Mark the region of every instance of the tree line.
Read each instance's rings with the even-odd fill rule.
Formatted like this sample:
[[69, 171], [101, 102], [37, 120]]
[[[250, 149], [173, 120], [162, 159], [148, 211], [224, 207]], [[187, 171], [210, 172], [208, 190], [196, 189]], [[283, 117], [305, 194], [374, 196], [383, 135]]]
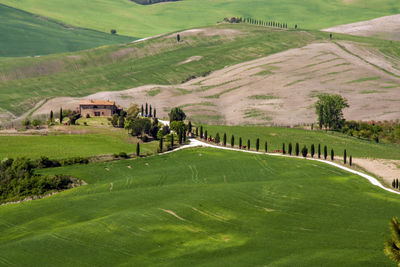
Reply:
[[80, 181], [74, 178], [64, 175], [40, 175], [35, 173], [34, 169], [39, 167], [39, 165], [26, 158], [9, 159], [7, 158], [0, 162], [0, 203], [20, 200], [29, 197], [37, 197], [56, 191], [64, 190], [72, 187], [76, 184], [80, 184]]
[[[244, 18], [240, 17], [233, 17], [229, 18], [224, 18], [224, 21], [230, 23], [245, 23], [255, 25], [268, 27], [272, 27], [284, 29], [288, 29], [288, 24], [283, 22], [269, 21], [267, 20], [257, 19], [249, 17]], [[294, 28], [297, 29], [297, 23]]]
[[[318, 159], [322, 159], [327, 160], [329, 155], [332, 162], [335, 158], [335, 152], [333, 148], [329, 151], [326, 145], [322, 147], [321, 144], [315, 145], [311, 143], [310, 149], [305, 145], [300, 149], [300, 143], [291, 144], [290, 142], [286, 148], [286, 143], [282, 143], [282, 149], [270, 151], [268, 141], [265, 141], [264, 146], [264, 153], [272, 152], [285, 154], [297, 156], [301, 155], [305, 158], [309, 156], [313, 159], [315, 155]], [[201, 126], [198, 134], [198, 128], [196, 128], [196, 136], [205, 141], [212, 142], [219, 145], [227, 146], [227, 136], [224, 132], [222, 140], [219, 133], [217, 132], [214, 138], [208, 134], [207, 130]], [[239, 149], [244, 149], [251, 150], [251, 142], [249, 138], [246, 144], [243, 143], [242, 137], [239, 137], [238, 145]], [[343, 154], [343, 163], [352, 166], [353, 164], [353, 159], [351, 155], [349, 157], [346, 149], [344, 149]], [[260, 143], [260, 138], [257, 138], [254, 147], [257, 152], [261, 150]], [[236, 139], [234, 135], [231, 135], [230, 142], [230, 146], [234, 148]]]

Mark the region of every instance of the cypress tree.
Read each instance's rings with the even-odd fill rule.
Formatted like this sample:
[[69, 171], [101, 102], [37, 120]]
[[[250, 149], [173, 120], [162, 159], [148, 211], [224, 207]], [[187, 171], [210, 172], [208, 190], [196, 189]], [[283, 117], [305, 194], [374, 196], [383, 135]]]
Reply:
[[349, 161], [349, 165], [352, 166], [352, 156], [350, 155]]
[[223, 145], [226, 146], [227, 141], [227, 137], [225, 132], [223, 138]]
[[207, 136], [208, 134], [206, 129], [205, 131], [205, 136], [204, 137], [207, 142]]
[[152, 107], [150, 104], [149, 113], [149, 117], [152, 117]]
[[200, 129], [200, 138], [203, 139], [203, 126], [201, 126]]
[[392, 182], [392, 187], [395, 188], [396, 183], [394, 178]]
[[141, 108], [141, 116], [142, 116], [146, 115], [144, 113], [144, 108], [142, 103]]
[[63, 111], [61, 107], [60, 109], [60, 113], [59, 117], [60, 121], [60, 124], [62, 124], [63, 118]]
[[192, 124], [190, 120], [188, 123], [188, 132], [191, 133], [192, 133]]
[[311, 156], [313, 159], [315, 152], [315, 147], [313, 143], [311, 146]]
[[321, 156], [321, 146], [322, 145], [318, 144], [318, 158], [322, 157]]
[[256, 150], [258, 153], [259, 150], [259, 146], [260, 140], [261, 139], [257, 138], [256, 143]]
[[302, 154], [304, 158], [306, 158], [308, 153], [308, 150], [305, 144], [302, 150]]
[[145, 106], [145, 115], [147, 118], [148, 114], [148, 103], [146, 103]]
[[325, 161], [327, 158], [327, 154], [328, 154], [327, 150], [327, 146], [324, 146], [324, 157]]
[[183, 142], [186, 143], [187, 137], [186, 131], [183, 131]]
[[250, 142], [249, 138], [247, 143], [248, 147], [248, 150], [250, 150]]
[[140, 145], [141, 144], [137, 143], [136, 150], [136, 154], [139, 158], [140, 154]]
[[183, 132], [181, 129], [178, 133], [178, 140], [179, 144], [182, 144], [183, 140]]
[[346, 164], [347, 160], [347, 152], [345, 148], [344, 153], [344, 164]]
[[331, 159], [333, 162], [334, 158], [334, 151], [335, 150], [331, 149]]
[[217, 131], [215, 138], [215, 140], [214, 140], [216, 144], [219, 144], [220, 142], [220, 136], [218, 132]]
[[234, 147], [234, 141], [235, 143], [234, 135], [232, 135], [231, 138], [231, 147]]
[[159, 142], [159, 149], [160, 153], [163, 152], [163, 138], [161, 138]]
[[240, 136], [239, 141], [239, 148], [242, 149], [242, 139]]
[[268, 144], [266, 140], [265, 142], [265, 151], [267, 154], [268, 150]]
[[300, 150], [299, 147], [299, 143], [296, 143], [295, 152], [297, 157], [298, 156], [299, 156], [300, 151], [298, 150]]
[[174, 136], [172, 132], [171, 134], [171, 148], [175, 147], [174, 146]]
[[283, 143], [282, 146], [282, 154], [286, 154], [285, 145], [285, 143]]
[[197, 126], [195, 132], [196, 136], [198, 136], [198, 128]]
[[54, 118], [54, 115], [52, 110], [51, 109], [50, 116], [50, 121], [52, 122]]
[[396, 179], [396, 189], [399, 189], [399, 181], [400, 180]]
[[289, 155], [292, 155], [292, 143], [289, 143], [288, 147], [288, 151]]
[[156, 108], [154, 108], [154, 113], [153, 111], [154, 115], [153, 113], [155, 119], [157, 117], [156, 114]]

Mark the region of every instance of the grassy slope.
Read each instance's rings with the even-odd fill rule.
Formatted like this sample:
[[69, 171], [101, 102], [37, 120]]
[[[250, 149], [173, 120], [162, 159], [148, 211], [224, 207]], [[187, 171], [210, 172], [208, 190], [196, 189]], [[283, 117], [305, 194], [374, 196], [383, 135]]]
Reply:
[[278, 21], [287, 22], [292, 25], [299, 24], [302, 28], [313, 29], [318, 29], [341, 24], [365, 20], [386, 15], [397, 14], [400, 7], [397, 0], [368, 0], [350, 1], [334, 0], [330, 1], [318, 0], [306, 0], [302, 1], [294, 0], [250, 0], [237, 0], [233, 1], [217, 0], [189, 0], [145, 6], [136, 4], [128, 0], [100, 0], [88, 1], [72, 0], [68, 1], [58, 0], [47, 1], [43, 0], [0, 0], [0, 2], [31, 12], [59, 20], [72, 25], [108, 32], [115, 27], [122, 35], [140, 36], [144, 37], [177, 30], [207, 25], [212, 25], [226, 17], [235, 16], [251, 16], [259, 19], [263, 18]]
[[[373, 186], [363, 179], [324, 164], [297, 159], [287, 159], [208, 149], [193, 149], [155, 157], [50, 170], [45, 171], [68, 174], [84, 179], [89, 185], [67, 191], [46, 199], [14, 205], [0, 206], [0, 249], [2, 253], [0, 260], [3, 264], [52, 266], [73, 265], [187, 266], [191, 265], [212, 266], [256, 266], [269, 264], [276, 266], [391, 266], [390, 260], [384, 256], [382, 249], [384, 239], [389, 234], [387, 223], [392, 216], [400, 213], [399, 197]], [[163, 210], [174, 211], [183, 221]]]
[[286, 152], [290, 141], [293, 145], [293, 152], [297, 141], [300, 145], [300, 151], [304, 145], [308, 146], [309, 152], [311, 144], [315, 144], [316, 154], [317, 152], [318, 144], [321, 144], [321, 151], [323, 154], [323, 146], [328, 145], [328, 156], [330, 156], [330, 151], [333, 147], [336, 155], [343, 156], [344, 149], [347, 149], [347, 155], [355, 157], [383, 158], [388, 159], [400, 159], [400, 146], [395, 144], [378, 144], [374, 142], [355, 138], [340, 133], [320, 131], [311, 131], [300, 129], [283, 128], [273, 127], [241, 126], [235, 126], [205, 125], [204, 129], [208, 131], [208, 135], [212, 134], [213, 138], [218, 131], [222, 140], [224, 132], [227, 134], [227, 142], [230, 147], [230, 142], [232, 134], [235, 136], [235, 144], [238, 145], [240, 136], [242, 137], [243, 145], [247, 145], [247, 140], [250, 139], [251, 143], [251, 148], [255, 150], [256, 139], [260, 137], [260, 150], [264, 152], [264, 147], [265, 141], [268, 141], [268, 151], [282, 150], [282, 143], [286, 143]]
[[[66, 126], [66, 131], [85, 131], [85, 133], [79, 134], [51, 134], [44, 136], [38, 135], [16, 136], [0, 136], [0, 159], [7, 157], [15, 158], [16, 157], [26, 157], [34, 159], [38, 158], [42, 156], [46, 156], [52, 159], [61, 159], [79, 156], [85, 157], [123, 152], [130, 153], [136, 153], [136, 144], [138, 140], [134, 137], [129, 136], [125, 130], [105, 127], [77, 126]], [[151, 142], [149, 143], [141, 144], [141, 154], [151, 154], [156, 152], [158, 147], [158, 142]], [[90, 121], [94, 119], [89, 119], [89, 126], [93, 124]]]
[[[229, 29], [241, 30], [242, 34], [229, 39], [225, 35], [207, 36], [201, 35], [193, 36], [183, 35], [183, 41], [178, 46], [174, 35], [168, 38], [162, 37], [138, 43], [125, 45], [118, 45], [71, 53], [44, 56], [39, 58], [0, 58], [0, 108], [10, 111], [17, 115], [21, 115], [45, 97], [68, 96], [82, 96], [101, 91], [116, 90], [121, 90], [147, 84], [177, 84], [193, 75], [199, 76], [205, 72], [220, 69], [227, 66], [258, 58], [289, 49], [303, 46], [314, 41], [324, 41], [329, 34], [316, 31], [302, 32], [273, 30], [269, 28], [244, 25], [219, 25], [205, 29], [209, 31], [219, 31]], [[349, 40], [377, 48], [389, 56], [400, 57], [400, 43], [376, 39], [335, 34], [335, 40]], [[177, 64], [195, 55], [202, 56], [201, 60], [181, 65]]]
[[[224, 36], [183, 36], [183, 42], [177, 44], [175, 36], [168, 38], [158, 38], [134, 44], [113, 46], [78, 52], [71, 54], [51, 55], [39, 58], [19, 59], [12, 59], [0, 61], [0, 107], [19, 115], [32, 108], [34, 104], [45, 97], [68, 96], [82, 96], [101, 91], [120, 90], [147, 84], [178, 84], [183, 80], [192, 75], [200, 75], [205, 72], [220, 69], [227, 66], [279, 52], [294, 47], [300, 47], [316, 39], [316, 37], [305, 32], [299, 32], [272, 30], [267, 28], [242, 25], [220, 25], [208, 29], [212, 31], [234, 28], [242, 31], [242, 35], [237, 35], [235, 39]], [[194, 55], [203, 56], [202, 60], [182, 65], [177, 64]]]
[[2, 32], [0, 47], [0, 57], [33, 56], [70, 51], [74, 51], [118, 43], [126, 43], [134, 40], [134, 38], [114, 35], [91, 30], [79, 29], [65, 26], [10, 7], [5, 6], [0, 4], [0, 32]]

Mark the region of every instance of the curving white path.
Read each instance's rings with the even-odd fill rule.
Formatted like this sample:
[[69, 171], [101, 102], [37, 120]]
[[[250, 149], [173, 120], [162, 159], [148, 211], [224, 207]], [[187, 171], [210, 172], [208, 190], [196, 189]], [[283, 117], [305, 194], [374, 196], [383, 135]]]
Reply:
[[[268, 153], [252, 151], [226, 147], [219, 146], [211, 144], [195, 139], [189, 139], [190, 144], [186, 145], [174, 150], [165, 153], [170, 153], [179, 150], [187, 148], [198, 147], [210, 147], [219, 149], [235, 151], [247, 153], [256, 154], [275, 156], [283, 157], [296, 158], [302, 158], [298, 157], [280, 154], [274, 153]], [[311, 160], [320, 162], [328, 164], [346, 171], [360, 176], [368, 180], [371, 184], [389, 192], [396, 194], [400, 194], [400, 192], [384, 187], [377, 179], [371, 176], [361, 172], [354, 170], [333, 162], [326, 160], [310, 158], [306, 158], [307, 160]]]

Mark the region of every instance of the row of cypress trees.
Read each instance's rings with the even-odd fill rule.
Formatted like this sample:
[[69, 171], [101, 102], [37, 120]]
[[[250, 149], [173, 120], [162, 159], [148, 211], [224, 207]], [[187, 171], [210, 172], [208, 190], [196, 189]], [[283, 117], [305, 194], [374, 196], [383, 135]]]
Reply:
[[[303, 157], [307, 157], [308, 153], [308, 149], [306, 145], [305, 144], [301, 151]], [[294, 155], [299, 156], [300, 150], [300, 148], [299, 143], [295, 143], [295, 151]], [[310, 154], [312, 158], [313, 158], [316, 153], [314, 144], [312, 144], [310, 148]], [[323, 156], [325, 160], [328, 158], [328, 149], [326, 145], [325, 144], [323, 152]], [[319, 159], [322, 155], [321, 146], [319, 143], [318, 146], [317, 153]], [[343, 161], [345, 165], [346, 163], [347, 165], [347, 151], [345, 148], [344, 153]], [[288, 150], [288, 154], [292, 156], [292, 143], [289, 143]], [[334, 158], [335, 154], [333, 149], [331, 149], [330, 153], [330, 157], [333, 162]], [[282, 153], [286, 155], [285, 144], [283, 142], [282, 147]], [[352, 156], [349, 157], [349, 161], [350, 167], [352, 164]]]
[[399, 179], [393, 179], [392, 183], [392, 187], [395, 189], [399, 189]]
[[[286, 23], [277, 22], [273, 21], [267, 21], [256, 19], [255, 19], [248, 17], [249, 18], [244, 18], [243, 21], [245, 23], [257, 25], [269, 27], [274, 27], [279, 28], [286, 29], [288, 28], [288, 24]], [[297, 28], [297, 25], [294, 27]]]
[[141, 106], [140, 113], [141, 111], [141, 116], [148, 117], [152, 117], [156, 118], [157, 116], [156, 108], [154, 108], [154, 111], [152, 107], [152, 106], [147, 103], [146, 103], [144, 108], [143, 103]]
[[[287, 154], [292, 155], [299, 156], [301, 151], [302, 157], [308, 157], [309, 151], [305, 144], [300, 152], [300, 146], [297, 142], [294, 147], [294, 152], [292, 143], [288, 143], [288, 151], [286, 151], [286, 146], [284, 142], [282, 145], [282, 154]], [[322, 155], [321, 144], [318, 144], [317, 151], [315, 146], [313, 143], [310, 148], [310, 156], [313, 158], [317, 153], [318, 158], [323, 157], [326, 161], [328, 157], [328, 147], [325, 145], [323, 148], [323, 153]], [[348, 157], [347, 154], [347, 149], [344, 150], [343, 163], [345, 164], [349, 163], [350, 166], [352, 166], [352, 155], [349, 156], [349, 162], [347, 162]], [[204, 131], [202, 125], [200, 128], [200, 138], [207, 140], [208, 136], [207, 130]], [[260, 139], [257, 137], [255, 147], [256, 151], [259, 151], [260, 147]], [[220, 136], [217, 132], [214, 141], [217, 144], [221, 143]], [[224, 146], [228, 145], [227, 144], [227, 136], [224, 132], [222, 144]], [[333, 162], [335, 155], [334, 148], [330, 150], [330, 158]], [[235, 146], [235, 137], [236, 136], [232, 135], [230, 144], [232, 148]], [[248, 138], [246, 147], [249, 151], [251, 148], [251, 142]], [[243, 141], [241, 137], [239, 139], [239, 148], [242, 149], [243, 147]], [[268, 151], [268, 143], [269, 142], [265, 141], [264, 147], [266, 154]], [[196, 135], [198, 133], [196, 130]]]

